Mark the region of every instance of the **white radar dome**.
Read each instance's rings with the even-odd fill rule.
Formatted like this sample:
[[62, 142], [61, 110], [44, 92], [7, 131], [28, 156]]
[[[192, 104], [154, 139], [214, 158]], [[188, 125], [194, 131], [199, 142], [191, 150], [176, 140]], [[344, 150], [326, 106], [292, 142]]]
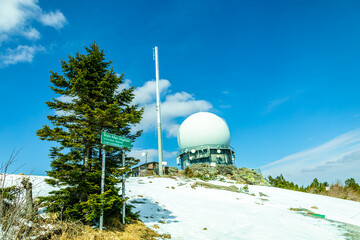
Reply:
[[178, 143], [180, 150], [184, 150], [190, 148], [203, 145], [230, 145], [230, 132], [228, 127], [225, 121], [221, 118], [214, 114], [207, 112], [200, 112], [192, 115], [185, 119], [181, 125], [179, 129], [177, 137]]

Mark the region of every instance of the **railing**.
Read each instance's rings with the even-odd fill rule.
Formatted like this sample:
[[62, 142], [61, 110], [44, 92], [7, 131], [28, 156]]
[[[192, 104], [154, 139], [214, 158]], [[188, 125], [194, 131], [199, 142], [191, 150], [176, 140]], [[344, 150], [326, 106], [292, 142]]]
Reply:
[[229, 149], [233, 151], [235, 150], [229, 145], [210, 144], [206, 144], [208, 145], [203, 145], [195, 146], [193, 147], [180, 150], [177, 155], [178, 156], [184, 153], [190, 152], [194, 149], [195, 151], [205, 149]]

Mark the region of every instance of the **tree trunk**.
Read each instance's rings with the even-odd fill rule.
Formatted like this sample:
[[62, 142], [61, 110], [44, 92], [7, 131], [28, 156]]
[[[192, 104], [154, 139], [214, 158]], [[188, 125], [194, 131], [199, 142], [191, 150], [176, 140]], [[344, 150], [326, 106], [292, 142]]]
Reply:
[[24, 178], [21, 182], [26, 191], [26, 217], [29, 219], [33, 216], [34, 212], [34, 208], [32, 194], [32, 184], [28, 178]]
[[[85, 151], [84, 164], [85, 171], [83, 173], [83, 177], [86, 181], [87, 175], [87, 174], [89, 171], [89, 159], [93, 158], [92, 157], [92, 148], [90, 147], [85, 147]], [[85, 193], [80, 193], [80, 202], [86, 202], [88, 199], [88, 195]]]
[[90, 152], [90, 148], [88, 147], [86, 147], [85, 151], [85, 155], [84, 164], [85, 170], [87, 173], [89, 165]]
[[5, 213], [5, 207], [4, 200], [2, 196], [0, 196], [0, 219], [2, 219], [4, 217]]

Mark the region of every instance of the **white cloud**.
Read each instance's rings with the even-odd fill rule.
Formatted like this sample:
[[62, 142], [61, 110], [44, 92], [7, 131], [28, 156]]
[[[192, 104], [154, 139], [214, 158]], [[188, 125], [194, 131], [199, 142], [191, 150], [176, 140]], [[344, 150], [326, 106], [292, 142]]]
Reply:
[[30, 18], [34, 18], [41, 10], [39, 6], [37, 5], [37, 1], [33, 0], [2, 0], [0, 3], [0, 34], [10, 33], [9, 34], [16, 32], [21, 29], [26, 23]]
[[61, 12], [58, 10], [54, 11], [56, 12], [51, 12], [43, 14], [40, 17], [40, 21], [45, 25], [53, 27], [57, 29], [59, 29], [63, 27], [66, 22], [66, 19], [62, 12]]
[[23, 32], [23, 34], [27, 39], [32, 40], [36, 40], [40, 39], [40, 33], [34, 28], [30, 27], [29, 29]]
[[21, 45], [14, 49], [7, 49], [7, 50], [5, 54], [0, 54], [0, 62], [2, 67], [21, 62], [31, 62], [37, 52], [46, 50], [45, 49], [45, 48], [41, 46], [25, 46]]
[[309, 184], [315, 177], [323, 181], [334, 182], [339, 179], [343, 181], [351, 177], [358, 177], [358, 173], [360, 172], [360, 129], [356, 129], [336, 137], [333, 139], [319, 146], [290, 155], [264, 166], [260, 167], [265, 177], [269, 175], [276, 176], [283, 174], [285, 178], [300, 184]]
[[[78, 97], [73, 97], [65, 95], [61, 95], [60, 97], [56, 98], [59, 102], [60, 101], [66, 103], [71, 103], [74, 99], [78, 99]], [[69, 116], [75, 113], [73, 112], [75, 111], [65, 111], [61, 110], [59, 111], [55, 110], [55, 114], [61, 116]]]
[[78, 97], [74, 97], [65, 95], [61, 95], [60, 97], [56, 98], [57, 100], [65, 103], [70, 103], [74, 100], [78, 99]]
[[[210, 110], [212, 106], [210, 102], [203, 100], [196, 100], [193, 95], [186, 92], [178, 92], [176, 93], [166, 95], [165, 100], [161, 102], [161, 113], [162, 127], [168, 137], [176, 137], [179, 126], [178, 118], [185, 117], [197, 112]], [[134, 130], [144, 129], [144, 132], [156, 131], [157, 123], [156, 98], [155, 81], [148, 81], [142, 86], [135, 89], [135, 96], [134, 103], [138, 103], [145, 108], [142, 121], [141, 121], [140, 125], [136, 126]], [[169, 91], [171, 84], [168, 80], [162, 79], [159, 83], [161, 93], [163, 94]]]
[[36, 20], [45, 26], [50, 26], [58, 29], [62, 27], [66, 21], [64, 15], [58, 10], [48, 13], [41, 9], [38, 0], [0, 0], [0, 45], [15, 40], [20, 43], [17, 48], [9, 49], [5, 52], [0, 52], [1, 58], [0, 65], [3, 66], [20, 62], [31, 62], [35, 53], [41, 49], [35, 46], [28, 46], [24, 41], [28, 40], [35, 41], [40, 39], [41, 35], [38, 29], [37, 29], [32, 25]]
[[[136, 88], [134, 92], [135, 96], [134, 100], [132, 101], [136, 104], [145, 104], [150, 102], [156, 98], [156, 82], [154, 81], [147, 81], [143, 86]], [[169, 81], [165, 79], [160, 79], [159, 82], [159, 87], [160, 93], [162, 93], [166, 92], [171, 85]]]
[[[119, 93], [124, 89], [127, 89], [131, 87], [130, 84], [131, 86], [131, 80], [129, 79], [125, 79], [123, 84], [119, 85], [119, 86], [116, 91]], [[117, 77], [120, 77], [120, 74], [116, 74]]]
[[[154, 161], [158, 161], [158, 150], [156, 149], [145, 149], [135, 148], [137, 149], [132, 149], [129, 154], [129, 156], [133, 157], [140, 160], [140, 163], [145, 163], [146, 159], [146, 157], [141, 155], [143, 154], [146, 150], [148, 154], [147, 157], [147, 161], [149, 162]], [[163, 151], [163, 160], [166, 161], [173, 160], [176, 158], [177, 152], [175, 151], [171, 152], [165, 151]]]

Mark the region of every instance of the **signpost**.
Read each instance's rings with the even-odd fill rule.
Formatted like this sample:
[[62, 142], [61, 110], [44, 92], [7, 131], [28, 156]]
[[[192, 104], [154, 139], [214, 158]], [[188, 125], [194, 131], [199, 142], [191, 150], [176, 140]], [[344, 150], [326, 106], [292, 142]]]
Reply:
[[[104, 132], [101, 133], [101, 144], [103, 144], [102, 153], [102, 167], [101, 188], [101, 202], [102, 208], [101, 206], [100, 225], [100, 230], [104, 229], [103, 228], [103, 212], [104, 198], [103, 193], [104, 195], [105, 181], [105, 160], [106, 158], [105, 145], [107, 145], [120, 148], [122, 149], [122, 168], [125, 169], [125, 148], [130, 149], [131, 147], [131, 139], [130, 139], [113, 134], [108, 133], [104, 131]], [[125, 175], [123, 172], [122, 179], [122, 196], [123, 200], [122, 219], [122, 223], [125, 224]]]
[[114, 146], [112, 147], [126, 148], [130, 149], [131, 147], [131, 139], [130, 139], [113, 134], [108, 133], [106, 132], [102, 132], [101, 137], [101, 143], [107, 145]]

